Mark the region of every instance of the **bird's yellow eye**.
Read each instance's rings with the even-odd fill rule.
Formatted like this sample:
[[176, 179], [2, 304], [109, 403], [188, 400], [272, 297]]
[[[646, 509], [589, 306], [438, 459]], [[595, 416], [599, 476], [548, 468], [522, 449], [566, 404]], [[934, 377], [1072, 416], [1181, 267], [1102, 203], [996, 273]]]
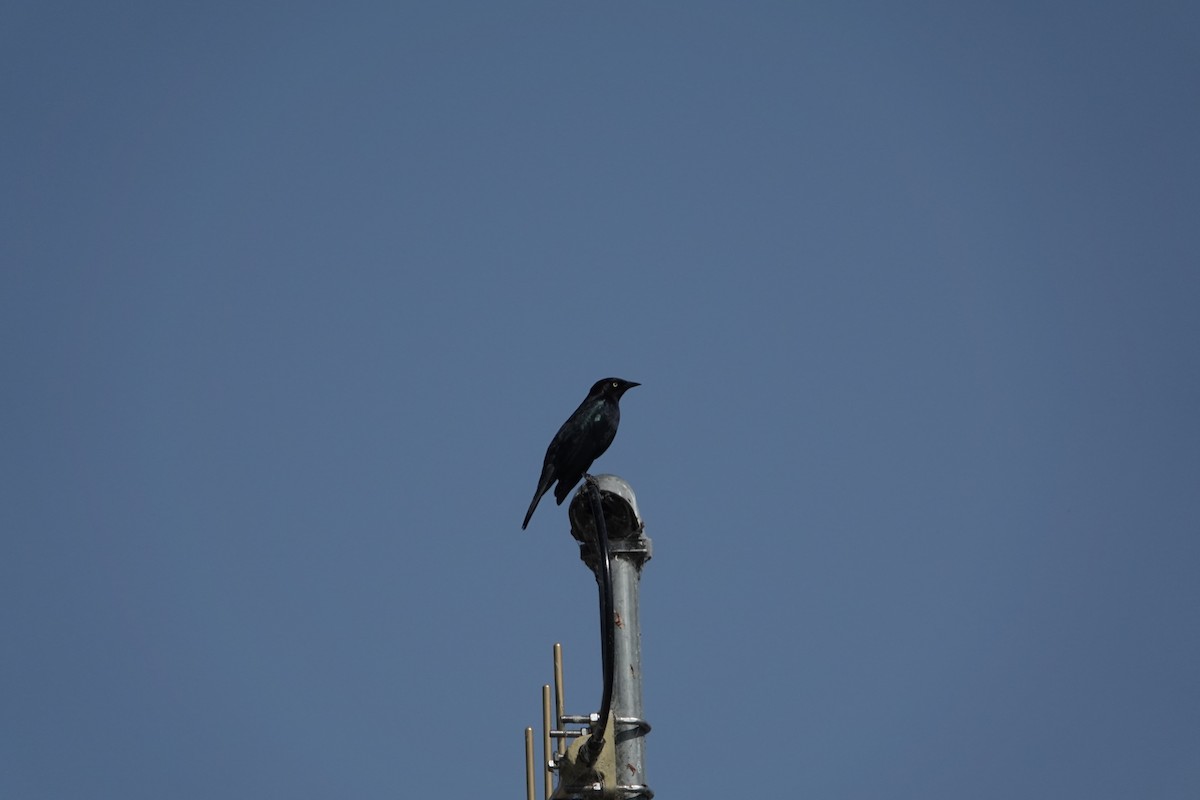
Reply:
[[613, 388], [617, 388], [618, 386], [618, 382], [615, 381], [611, 384]]

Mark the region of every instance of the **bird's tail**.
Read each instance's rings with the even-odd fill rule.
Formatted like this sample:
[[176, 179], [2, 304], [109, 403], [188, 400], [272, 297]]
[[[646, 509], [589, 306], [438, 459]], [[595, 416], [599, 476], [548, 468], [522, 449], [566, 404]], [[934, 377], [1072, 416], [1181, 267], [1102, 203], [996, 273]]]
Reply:
[[553, 468], [551, 464], [547, 463], [544, 467], [541, 475], [539, 479], [538, 485], [523, 522], [522, 529], [525, 529], [533, 514], [541, 498], [547, 491], [554, 480], [553, 473]]
[[526, 514], [521, 527], [525, 530], [540, 500], [542, 493], [540, 492], [535, 494]]

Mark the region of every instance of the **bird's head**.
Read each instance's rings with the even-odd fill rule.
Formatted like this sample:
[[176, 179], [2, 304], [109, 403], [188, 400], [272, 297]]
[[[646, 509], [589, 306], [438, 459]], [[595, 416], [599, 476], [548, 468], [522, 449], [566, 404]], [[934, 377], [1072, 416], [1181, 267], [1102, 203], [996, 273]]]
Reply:
[[614, 401], [619, 400], [622, 395], [629, 389], [641, 385], [636, 382], [629, 381], [614, 377], [610, 377], [601, 380], [595, 383], [589, 392], [589, 396], [594, 397], [605, 397]]

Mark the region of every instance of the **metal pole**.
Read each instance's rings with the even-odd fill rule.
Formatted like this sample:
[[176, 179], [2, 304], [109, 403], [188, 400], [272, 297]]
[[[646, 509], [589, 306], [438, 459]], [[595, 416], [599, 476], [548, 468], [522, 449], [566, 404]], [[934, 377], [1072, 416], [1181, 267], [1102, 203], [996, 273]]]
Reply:
[[[652, 555], [652, 542], [644, 534], [635, 496], [629, 484], [617, 476], [602, 475], [596, 477], [602, 494], [602, 506], [608, 534], [613, 592], [614, 630], [614, 673], [612, 707], [614, 722], [618, 782], [624, 789], [624, 798], [654, 797], [646, 782], [644, 741], [650, 727], [643, 717], [641, 648], [639, 609], [640, 572]], [[595, 546], [597, 538], [589, 503], [578, 495], [569, 510], [573, 536], [581, 543], [581, 559], [595, 572], [602, 568]]]
[[525, 732], [526, 785], [527, 793], [527, 800], [536, 800], [535, 795], [534, 744], [532, 728], [526, 727]]
[[[555, 701], [555, 730], [564, 730], [565, 699], [564, 694], [562, 654], [562, 643], [555, 643], [553, 647], [553, 666]], [[565, 743], [560, 739], [556, 748], [555, 759], [557, 760], [559, 753], [565, 749]]]
[[550, 768], [550, 764], [553, 757], [551, 741], [551, 709], [550, 704], [551, 688], [548, 684], [542, 686], [543, 726], [543, 763], [544, 797], [549, 798], [553, 791], [552, 773]]
[[616, 626], [614, 646], [614, 685], [613, 712], [616, 718], [615, 735], [620, 784], [646, 786], [644, 742], [649, 726], [644, 723], [642, 690], [641, 647], [638, 600], [641, 567], [649, 556], [647, 541], [645, 548], [613, 553], [612, 566]]

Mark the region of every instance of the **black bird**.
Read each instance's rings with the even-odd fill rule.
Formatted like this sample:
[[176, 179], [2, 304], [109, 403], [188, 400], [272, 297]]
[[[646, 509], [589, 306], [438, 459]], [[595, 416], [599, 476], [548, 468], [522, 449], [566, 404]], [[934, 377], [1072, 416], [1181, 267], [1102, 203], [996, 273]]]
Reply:
[[615, 437], [620, 417], [618, 402], [625, 391], [641, 384], [613, 377], [596, 382], [580, 405], [560, 428], [548, 447], [537, 488], [522, 525], [524, 530], [541, 498], [557, 479], [557, 485], [554, 492], [556, 503], [560, 505], [572, 489], [581, 479], [596, 458], [604, 453]]

